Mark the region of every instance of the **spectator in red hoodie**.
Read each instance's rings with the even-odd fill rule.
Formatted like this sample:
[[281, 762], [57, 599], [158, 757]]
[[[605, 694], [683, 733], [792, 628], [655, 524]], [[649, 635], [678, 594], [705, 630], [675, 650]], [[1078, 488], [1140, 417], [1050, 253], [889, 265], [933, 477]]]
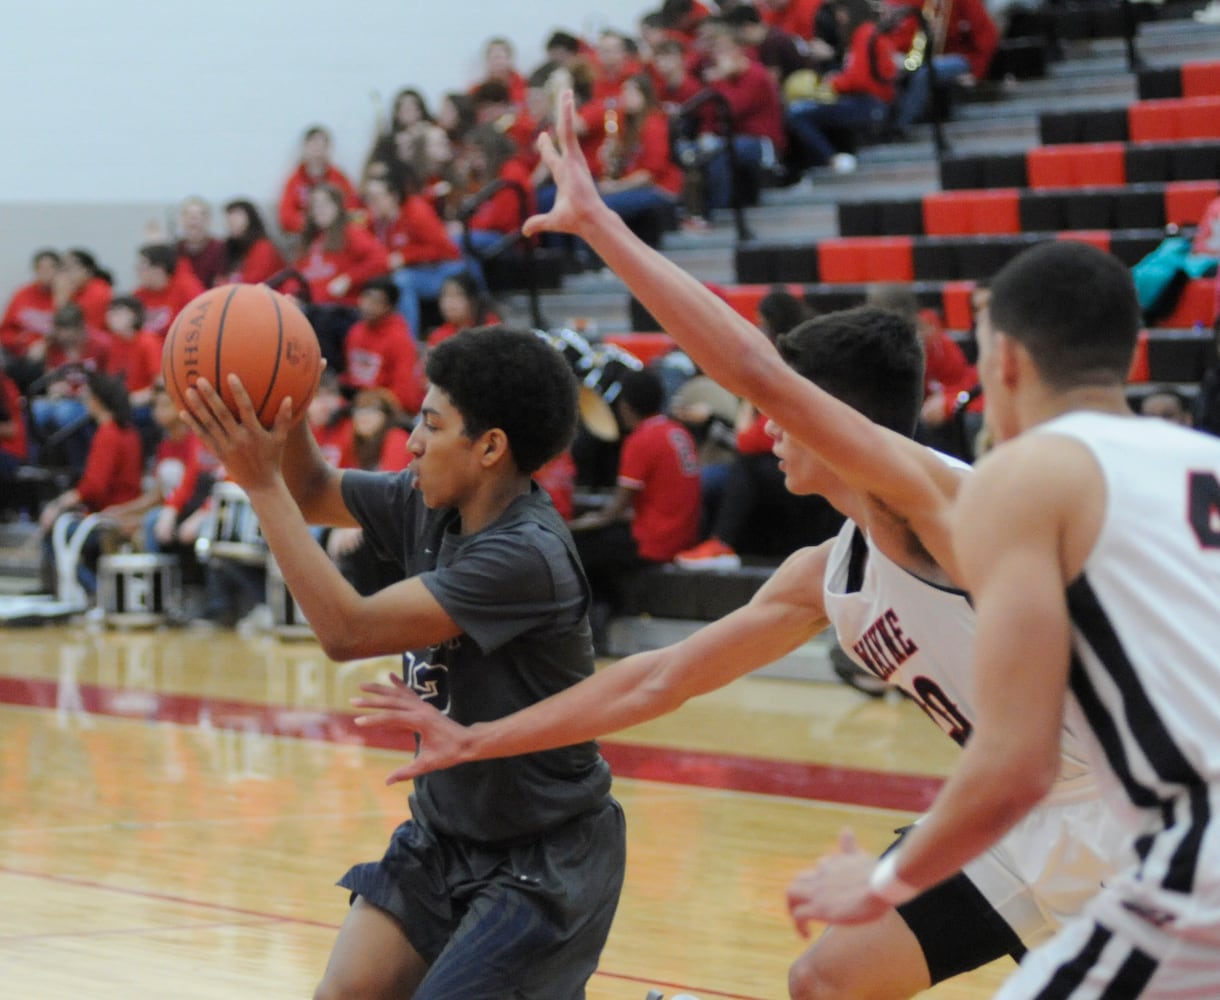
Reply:
[[617, 100], [622, 84], [629, 78], [643, 71], [643, 66], [632, 52], [627, 39], [622, 33], [612, 30], [605, 30], [598, 36], [596, 48], [597, 58], [595, 66], [593, 89], [593, 101], [612, 103]]
[[223, 242], [222, 266], [216, 277], [215, 284], [246, 283], [255, 284], [263, 282], [284, 269], [285, 263], [279, 250], [269, 237], [261, 214], [255, 205], [247, 199], [236, 199], [225, 204], [226, 238]]
[[478, 125], [468, 134], [459, 161], [459, 175], [464, 178], [463, 189], [467, 197], [474, 195], [496, 180], [505, 181], [505, 187], [481, 205], [469, 219], [468, 239], [477, 252], [495, 244], [506, 235], [517, 231], [535, 209], [534, 193], [529, 171], [518, 157], [518, 150], [512, 140], [493, 125]]
[[[45, 557], [53, 558], [49, 535], [52, 527], [59, 516], [68, 515], [77, 523], [88, 513], [103, 512], [113, 506], [130, 501], [141, 495], [143, 462], [141, 441], [132, 424], [126, 391], [121, 382], [92, 371], [82, 395], [83, 401], [96, 425], [83, 472], [75, 486], [46, 504], [38, 521], [46, 534]], [[96, 564], [100, 551], [100, 541], [94, 532], [85, 542], [77, 572], [81, 584], [89, 593], [96, 589]], [[74, 525], [68, 529], [68, 538], [74, 533]]]
[[0, 369], [0, 483], [10, 480], [16, 471], [27, 459], [27, 438], [25, 422], [21, 401], [21, 393], [16, 383]]
[[113, 297], [107, 312], [107, 330], [110, 335], [109, 351], [104, 370], [107, 375], [121, 379], [126, 386], [135, 421], [139, 425], [151, 424], [151, 409], [154, 383], [160, 374], [163, 345], [163, 340], [145, 328], [145, 312], [143, 304], [134, 296], [121, 295]]
[[369, 227], [388, 251], [388, 264], [398, 289], [398, 309], [414, 337], [422, 339], [420, 308], [420, 299], [437, 300], [444, 279], [466, 269], [466, 263], [431, 202], [421, 194], [417, 175], [403, 164], [396, 172], [367, 178], [362, 188], [369, 213]]
[[32, 259], [33, 281], [18, 288], [11, 297], [0, 323], [0, 347], [10, 360], [24, 357], [31, 343], [46, 338], [55, 308], [53, 284], [62, 259], [55, 250], [45, 249], [37, 252]]
[[511, 41], [502, 37], [493, 37], [486, 42], [484, 50], [484, 76], [469, 89], [472, 96], [481, 84], [491, 81], [503, 84], [507, 89], [509, 100], [518, 107], [523, 107], [525, 102], [526, 81], [520, 72], [515, 68], [515, 51]]
[[179, 255], [173, 245], [154, 243], [142, 246], [138, 252], [136, 267], [138, 285], [132, 294], [143, 304], [145, 311], [144, 328], [163, 339], [180, 311], [205, 289], [191, 267], [179, 267]]
[[365, 281], [359, 297], [360, 319], [349, 330], [344, 343], [346, 367], [341, 377], [341, 384], [350, 389], [384, 388], [392, 394], [400, 408], [413, 415], [418, 412], [425, 390], [424, 380], [417, 347], [405, 320], [396, 309], [398, 290], [396, 283], [388, 274]]
[[223, 242], [211, 233], [211, 208], [205, 200], [195, 195], [184, 200], [179, 209], [179, 238], [176, 244], [180, 262], [188, 264], [204, 288], [212, 287], [223, 266], [224, 251]]
[[337, 304], [355, 308], [360, 288], [369, 279], [388, 270], [387, 250], [368, 229], [348, 220], [343, 190], [327, 183], [315, 186], [309, 193], [305, 225], [302, 231], [303, 249], [295, 264], [308, 284], [311, 300], [315, 304]]
[[64, 253], [61, 265], [52, 286], [55, 309], [71, 303], [79, 307], [83, 315], [85, 324], [90, 330], [101, 331], [105, 324], [105, 313], [112, 294], [113, 280], [109, 272], [100, 267], [92, 253], [82, 248], [72, 248]]
[[428, 348], [433, 347], [465, 329], [499, 323], [501, 318], [490, 308], [475, 278], [468, 271], [446, 279], [442, 286], [438, 302], [443, 322], [432, 331], [427, 339]]
[[870, 0], [827, 0], [833, 5], [840, 36], [849, 40], [849, 48], [841, 71], [825, 77], [820, 81], [826, 92], [822, 99], [789, 102], [785, 119], [809, 164], [813, 166], [830, 165], [838, 173], [851, 173], [857, 166], [853, 152], [837, 148], [826, 131], [856, 133], [884, 125], [895, 95], [897, 68], [894, 44], [888, 35], [880, 31]]
[[327, 184], [341, 191], [343, 207], [348, 210], [359, 209], [360, 203], [356, 190], [346, 175], [331, 162], [332, 139], [325, 127], [315, 125], [306, 130], [303, 138], [300, 162], [283, 187], [279, 205], [279, 224], [286, 234], [300, 234], [306, 225], [306, 212], [310, 193], [316, 185]]

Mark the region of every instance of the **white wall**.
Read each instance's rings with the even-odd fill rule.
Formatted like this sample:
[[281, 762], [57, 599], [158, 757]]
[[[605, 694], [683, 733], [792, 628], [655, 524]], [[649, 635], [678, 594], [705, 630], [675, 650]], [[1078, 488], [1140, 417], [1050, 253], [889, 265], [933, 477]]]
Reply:
[[29, 254], [43, 245], [92, 247], [123, 286], [131, 282], [133, 254], [147, 218], [165, 219], [182, 196], [199, 194], [215, 203], [243, 195], [270, 204], [294, 162], [303, 129], [316, 121], [334, 132], [338, 165], [357, 173], [372, 140], [377, 114], [402, 86], [418, 86], [434, 104], [446, 90], [464, 89], [478, 77], [483, 41], [504, 34], [516, 44], [519, 68], [526, 72], [542, 61], [542, 42], [556, 27], [588, 34], [608, 25], [632, 32], [641, 13], [660, 5], [639, 0], [258, 0], [213, 0], [190, 4], [177, 0], [43, 0], [6, 4], [0, 42], [0, 132], [8, 142], [0, 163], [0, 299], [27, 276]]

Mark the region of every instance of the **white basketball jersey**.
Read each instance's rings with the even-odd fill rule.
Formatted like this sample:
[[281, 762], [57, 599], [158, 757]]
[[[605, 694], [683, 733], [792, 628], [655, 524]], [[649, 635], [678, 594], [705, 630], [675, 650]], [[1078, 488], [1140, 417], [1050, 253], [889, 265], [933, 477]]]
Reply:
[[[862, 668], [906, 692], [947, 735], [961, 745], [972, 731], [972, 663], [976, 616], [964, 591], [927, 582], [887, 558], [859, 527], [848, 521], [841, 530], [832, 548], [824, 583], [825, 608], [843, 649]], [[1086, 751], [1073, 731], [1065, 729], [1060, 782], [1087, 774]]]
[[[1046, 423], [1036, 432], [1066, 435], [1084, 444], [1096, 458], [1106, 481], [1106, 506], [1100, 533], [1079, 577], [1066, 591], [1073, 625], [1072, 710], [1088, 723], [1097, 773], [1114, 808], [1130, 820], [1141, 865], [1134, 879], [1160, 900], [1182, 894], [1212, 895], [1212, 906], [1220, 904], [1220, 834], [1211, 814], [1220, 804], [1215, 785], [1220, 778], [1220, 440], [1155, 419], [1076, 412]], [[1168, 904], [1180, 926], [1192, 906]]]

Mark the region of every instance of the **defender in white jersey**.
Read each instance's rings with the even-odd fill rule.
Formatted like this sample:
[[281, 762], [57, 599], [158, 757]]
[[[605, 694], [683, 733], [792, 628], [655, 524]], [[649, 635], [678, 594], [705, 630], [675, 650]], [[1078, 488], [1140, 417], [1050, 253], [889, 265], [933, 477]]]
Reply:
[[[875, 510], [857, 489], [847, 486], [810, 451], [776, 428], [777, 446], [790, 490], [821, 493], [868, 529], [849, 523], [839, 537], [791, 556], [748, 605], [671, 648], [638, 654], [607, 668], [566, 696], [491, 723], [462, 729], [403, 693], [373, 686], [365, 706], [389, 710], [379, 720], [422, 733], [422, 753], [395, 776], [407, 779], [441, 766], [569, 744], [581, 733], [596, 736], [669, 712], [694, 694], [712, 690], [789, 652], [831, 623], [861, 665], [908, 692], [951, 737], [962, 743], [971, 730], [970, 654], [975, 618], [968, 602], [888, 511]], [[1066, 735], [1062, 795], [966, 872], [868, 928], [835, 931], [821, 939], [794, 964], [789, 982], [793, 997], [909, 997], [932, 984], [1006, 955], [1018, 957], [1057, 929], [1059, 916], [1077, 912], [1113, 869], [1104, 837], [1109, 829], [1087, 772]], [[780, 350], [792, 366], [834, 395], [849, 399], [880, 426], [912, 433], [922, 396], [922, 357], [916, 333], [905, 319], [886, 311], [858, 308], [805, 323], [780, 340]], [[957, 483], [966, 467], [902, 439]], [[888, 956], [885, 964], [874, 961], [879, 949]]]
[[999, 995], [1004, 998], [1209, 998], [1220, 995], [1220, 836], [1215, 818], [1220, 759], [1220, 441], [1130, 414], [1122, 387], [1141, 320], [1129, 273], [1116, 259], [1083, 243], [1060, 242], [1033, 247], [1005, 267], [993, 282], [991, 303], [980, 324], [980, 371], [986, 391], [988, 422], [1003, 443], [969, 478], [954, 508], [955, 569], [968, 582], [977, 613], [975, 732], [929, 815], [901, 846], [867, 872], [853, 859], [827, 858], [812, 885], [801, 915], [836, 922], [870, 921], [954, 872], [1011, 828], [1053, 787], [1063, 726], [1084, 737], [1109, 804], [1132, 850], [1132, 860], [1049, 944], [1030, 954]]

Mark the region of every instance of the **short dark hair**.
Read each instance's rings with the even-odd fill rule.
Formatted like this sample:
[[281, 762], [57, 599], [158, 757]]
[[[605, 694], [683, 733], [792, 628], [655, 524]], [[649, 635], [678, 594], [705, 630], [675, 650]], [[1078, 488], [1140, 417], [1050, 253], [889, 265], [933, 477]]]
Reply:
[[500, 80], [486, 80], [476, 86], [470, 95], [475, 107], [491, 104], [501, 104], [510, 102], [511, 96], [507, 85]]
[[427, 355], [426, 374], [429, 382], [446, 394], [463, 417], [466, 434], [473, 438], [494, 427], [506, 433], [516, 467], [530, 475], [570, 445], [577, 427], [578, 384], [569, 364], [549, 342], [533, 332], [496, 325], [466, 329], [438, 345]]
[[558, 48], [573, 54], [579, 53], [581, 49], [580, 39], [568, 31], [556, 30], [549, 37], [545, 43], [544, 50], [548, 51], [554, 48]]
[[863, 306], [826, 314], [804, 322], [779, 338], [777, 344], [782, 357], [797, 373], [878, 424], [909, 437], [914, 434], [924, 395], [924, 353], [913, 323], [893, 311]]
[[80, 306], [73, 302], [67, 302], [56, 309], [52, 316], [52, 326], [56, 328], [83, 328], [85, 324], [84, 314]]
[[661, 413], [664, 401], [664, 385], [658, 374], [652, 371], [643, 369], [638, 371], [630, 370], [624, 373], [620, 381], [621, 390], [618, 398], [628, 405], [642, 419]]
[[168, 275], [172, 276], [176, 269], [178, 260], [178, 253], [175, 247], [170, 244], [159, 243], [141, 245], [138, 252], [150, 266], [156, 267], [162, 270]]
[[120, 295], [112, 298], [107, 307], [108, 309], [123, 308], [128, 309], [133, 315], [136, 329], [143, 327], [146, 319], [146, 312], [144, 304], [137, 298], [131, 295]]
[[318, 136], [323, 136], [330, 142], [331, 136], [329, 129], [319, 123], [306, 128], [303, 135], [302, 141], [305, 142]]
[[361, 293], [372, 291], [376, 291], [384, 294], [390, 307], [396, 307], [400, 298], [400, 289], [389, 273], [372, 277], [363, 282], [360, 288]]
[[1142, 321], [1131, 272], [1115, 257], [1086, 243], [1069, 240], [1055, 240], [1038, 244], [1015, 257], [998, 272], [992, 281], [989, 307], [992, 329], [1020, 343], [1029, 353], [1042, 381], [1058, 391], [1078, 385], [1124, 384]]
[[50, 259], [57, 267], [62, 263], [62, 258], [58, 251], [48, 248], [44, 248], [35, 252], [32, 258], [32, 265], [37, 266], [43, 259]]
[[759, 303], [758, 310], [760, 317], [766, 323], [768, 335], [774, 339], [791, 330], [809, 316], [810, 311], [801, 299], [782, 289], [773, 289]]
[[746, 4], [740, 4], [724, 12], [723, 17], [726, 23], [734, 27], [741, 27], [747, 25], [756, 25], [762, 23], [761, 15], [754, 6]]
[[120, 427], [130, 426], [132, 419], [130, 401], [126, 387], [122, 379], [91, 370], [86, 376], [89, 391], [106, 409]]

